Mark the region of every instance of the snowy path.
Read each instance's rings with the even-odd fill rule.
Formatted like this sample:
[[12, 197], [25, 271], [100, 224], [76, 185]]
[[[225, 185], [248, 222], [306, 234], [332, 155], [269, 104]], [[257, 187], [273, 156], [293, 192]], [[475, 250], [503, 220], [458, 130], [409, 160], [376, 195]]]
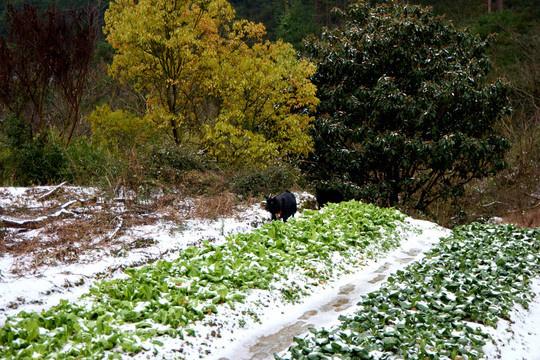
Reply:
[[266, 360], [274, 359], [273, 353], [283, 353], [292, 343], [293, 337], [308, 333], [308, 327], [327, 328], [337, 325], [339, 316], [349, 314], [355, 311], [355, 305], [362, 296], [379, 288], [381, 283], [390, 275], [413, 261], [419, 260], [441, 238], [451, 233], [447, 230], [424, 221], [407, 219], [413, 224], [422, 229], [422, 233], [411, 236], [396, 249], [383, 258], [376, 260], [371, 260], [356, 273], [343, 277], [337, 281], [331, 283], [323, 290], [306, 299], [300, 304], [286, 308], [275, 309], [265, 314], [265, 319], [260, 327], [255, 329], [246, 329], [239, 333], [235, 333], [236, 340], [221, 348], [216, 345], [216, 359], [223, 360]]

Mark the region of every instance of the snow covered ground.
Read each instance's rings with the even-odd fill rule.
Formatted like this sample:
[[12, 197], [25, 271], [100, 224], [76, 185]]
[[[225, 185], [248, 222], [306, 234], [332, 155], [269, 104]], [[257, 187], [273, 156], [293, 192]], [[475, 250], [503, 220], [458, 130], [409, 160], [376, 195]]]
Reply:
[[[355, 304], [361, 295], [377, 289], [389, 275], [419, 259], [442, 237], [449, 235], [450, 231], [428, 222], [408, 218], [407, 222], [420, 231], [409, 231], [399, 248], [378, 259], [369, 260], [357, 271], [325, 284], [317, 292], [294, 303], [285, 303], [279, 295], [261, 291], [253, 291], [245, 303], [234, 310], [220, 309], [219, 314], [208, 317], [194, 327], [197, 335], [184, 340], [172, 339], [164, 341], [163, 345], [137, 355], [135, 359], [211, 359], [222, 360], [273, 359], [273, 353], [283, 353], [292, 342], [293, 336], [301, 336], [307, 332], [308, 327], [329, 328], [338, 324], [338, 315], [345, 315], [355, 311]], [[171, 259], [180, 250], [204, 240], [222, 243], [229, 234], [249, 231], [269, 220], [269, 214], [255, 204], [228, 217], [214, 220], [186, 219], [178, 230], [178, 224], [164, 219], [149, 225], [135, 226], [123, 232], [120, 237], [124, 244], [134, 239], [152, 239], [151, 245], [129, 249], [121, 253], [92, 250], [82, 255], [77, 263], [42, 266], [33, 272], [13, 273], [13, 268], [19, 259], [9, 253], [0, 254], [0, 327], [8, 317], [23, 311], [36, 311], [53, 306], [63, 298], [74, 302], [87, 291], [95, 280], [123, 277], [123, 269], [157, 259]], [[521, 359], [532, 360], [540, 358], [540, 297], [538, 295], [528, 309], [516, 306], [510, 321], [501, 321], [496, 329], [488, 329], [496, 341], [485, 346], [486, 359], [516, 360]], [[36, 200], [37, 195], [47, 192], [48, 188], [0, 188], [0, 210], [22, 203], [29, 211], [35, 207], [42, 207], [43, 203]], [[38, 229], [32, 229], [18, 235], [27, 237], [40, 236]], [[540, 279], [536, 279], [532, 285], [536, 293], [540, 295]], [[87, 190], [73, 189], [80, 196], [91, 194]], [[0, 217], [14, 220], [13, 213], [6, 217], [3, 210]], [[299, 199], [309, 198], [308, 194], [296, 194]]]

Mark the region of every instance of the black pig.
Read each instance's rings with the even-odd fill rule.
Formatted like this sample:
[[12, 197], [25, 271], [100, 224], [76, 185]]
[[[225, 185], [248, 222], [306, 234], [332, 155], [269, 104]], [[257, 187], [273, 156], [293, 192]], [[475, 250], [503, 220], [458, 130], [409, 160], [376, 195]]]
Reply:
[[342, 192], [336, 189], [316, 189], [316, 198], [319, 208], [319, 209], [327, 203], [339, 203], [345, 200]]
[[284, 222], [286, 222], [288, 218], [294, 215], [297, 210], [297, 204], [295, 196], [289, 191], [287, 191], [275, 197], [266, 197], [266, 203], [265, 210], [269, 211], [272, 216], [272, 220], [276, 220], [279, 218], [283, 219]]

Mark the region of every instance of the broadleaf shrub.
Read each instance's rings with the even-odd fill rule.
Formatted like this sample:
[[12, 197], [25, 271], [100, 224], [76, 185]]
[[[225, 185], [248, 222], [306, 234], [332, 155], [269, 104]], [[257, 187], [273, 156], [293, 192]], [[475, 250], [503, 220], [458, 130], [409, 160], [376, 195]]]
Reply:
[[487, 43], [467, 30], [458, 29], [444, 18], [435, 16], [429, 8], [407, 5], [393, 1], [371, 7], [366, 0], [350, 5], [347, 11], [336, 10], [343, 20], [343, 25], [337, 29], [324, 31], [320, 39], [312, 38], [307, 44], [308, 55], [319, 64], [313, 81], [318, 88], [319, 105], [317, 109], [317, 117], [311, 129], [316, 149], [302, 165], [317, 180], [339, 184], [352, 196], [385, 206], [397, 206], [425, 211], [434, 200], [455, 198], [463, 193], [464, 185], [475, 179], [496, 173], [505, 167], [504, 156], [509, 147], [509, 141], [496, 133], [495, 125], [509, 110], [508, 85], [501, 81], [490, 83], [486, 80], [491, 65], [486, 55]]
[[157, 127], [149, 121], [138, 117], [129, 111], [119, 110], [114, 111], [106, 104], [97, 107], [88, 117], [88, 121], [92, 124], [93, 141], [126, 150], [141, 144], [145, 144], [157, 135]]
[[73, 179], [76, 184], [83, 186], [96, 186], [105, 188], [109, 188], [114, 184], [118, 183], [120, 178], [127, 172], [128, 165], [125, 155], [116, 149], [112, 149], [100, 144], [91, 142], [84, 138], [76, 138], [67, 148], [67, 154], [69, 162], [69, 166], [66, 170], [66, 176]]
[[151, 177], [162, 182], [178, 182], [182, 177], [183, 173], [194, 171], [201, 172], [210, 172], [219, 170], [215, 162], [207, 155], [192, 148], [170, 144], [170, 146], [161, 146], [152, 148], [148, 153], [145, 159], [145, 167]]
[[25, 143], [23, 147], [14, 152], [16, 166], [15, 167], [15, 177], [19, 185], [39, 185], [52, 184], [67, 180], [64, 175], [67, 164], [67, 159], [65, 149], [55, 141], [48, 140], [47, 134], [42, 134], [37, 138], [30, 142]]

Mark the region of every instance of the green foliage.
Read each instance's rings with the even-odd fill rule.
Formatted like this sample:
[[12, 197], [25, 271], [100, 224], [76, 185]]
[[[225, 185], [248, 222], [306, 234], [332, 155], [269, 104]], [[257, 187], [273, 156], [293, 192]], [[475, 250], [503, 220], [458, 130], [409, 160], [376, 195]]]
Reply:
[[424, 211], [434, 200], [459, 197], [468, 181], [498, 172], [505, 167], [504, 155], [509, 146], [508, 141], [496, 133], [494, 127], [509, 110], [508, 96], [509, 88], [503, 81], [485, 82], [490, 63], [485, 54], [486, 43], [469, 31], [458, 29], [443, 18], [437, 17], [428, 9], [418, 6], [403, 5], [395, 1], [371, 7], [365, 2], [351, 5], [347, 13], [340, 12], [345, 25], [335, 30], [326, 30], [320, 40], [312, 39], [308, 48], [311, 58], [319, 64], [313, 80], [317, 87], [320, 100], [317, 117], [311, 130], [315, 143], [315, 150], [305, 167], [315, 178], [342, 184], [350, 194], [383, 205], [398, 205]]
[[263, 23], [268, 30], [266, 37], [270, 40], [275, 40], [280, 37], [276, 37], [276, 28], [278, 25], [278, 16], [284, 12], [283, 1], [267, 0], [233, 0], [229, 1], [237, 13], [238, 18], [245, 19], [259, 23]]
[[32, 141], [32, 136], [31, 125], [27, 122], [21, 120], [20, 117], [12, 113], [8, 113], [2, 120], [2, 126], [0, 135], [2, 136], [2, 145], [5, 147], [9, 147], [17, 149], [22, 147], [26, 143]]
[[486, 13], [479, 17], [474, 25], [473, 30], [478, 33], [481, 37], [486, 38], [491, 35], [495, 35], [491, 42], [490, 56], [496, 61], [498, 73], [503, 74], [520, 73], [525, 69], [515, 68], [514, 66], [518, 60], [526, 60], [525, 53], [528, 49], [521, 46], [521, 37], [529, 38], [528, 42], [532, 42], [535, 32], [540, 30], [540, 27], [534, 28], [535, 21], [539, 20], [534, 15], [530, 13], [506, 10], [501, 12]]
[[104, 41], [98, 41], [96, 44], [96, 48], [94, 52], [94, 56], [92, 62], [93, 67], [99, 66], [99, 61], [102, 60], [106, 63], [109, 64], [112, 62], [114, 54], [114, 49], [108, 42]]
[[320, 26], [315, 21], [315, 13], [313, 8], [312, 8], [302, 0], [296, 0], [294, 1], [290, 1], [290, 10], [284, 13], [280, 16], [276, 32], [276, 36], [284, 41], [292, 44], [296, 49], [300, 49], [304, 39], [310, 35], [318, 33], [320, 30]]
[[[504, 11], [495, 11], [490, 14], [485, 13], [470, 22], [473, 31], [478, 32], [482, 38], [491, 35], [488, 52], [494, 63], [494, 71], [491, 77], [502, 76], [510, 83], [512, 91], [510, 95], [512, 114], [497, 126], [501, 133], [511, 141], [512, 147], [506, 156], [509, 170], [492, 179], [483, 186], [473, 185], [467, 197], [467, 213], [477, 212], [485, 216], [507, 214], [517, 208], [526, 209], [533, 206], [538, 201], [528, 195], [534, 193], [538, 187], [538, 180], [540, 172], [540, 147], [538, 142], [540, 127], [540, 38], [540, 2], [524, 0], [504, 0]], [[533, 226], [533, 216], [529, 217], [525, 209], [522, 220], [517, 218], [512, 221], [522, 221], [524, 225]], [[474, 209], [474, 205], [481, 204], [495, 204], [488, 207], [478, 205], [479, 209]]]
[[86, 119], [92, 124], [92, 137], [94, 142], [110, 146], [117, 147], [122, 150], [127, 150], [132, 149], [138, 145], [144, 145], [157, 135], [157, 127], [147, 120], [138, 117], [128, 111], [121, 110], [111, 111], [109, 105], [105, 104], [96, 108]]
[[[0, 181], [4, 184], [23, 186], [52, 184], [67, 181], [76, 183], [82, 186], [100, 186], [106, 188], [117, 185], [128, 170], [128, 163], [125, 152], [121, 152], [119, 148], [90, 142], [84, 138], [78, 138], [65, 147], [60, 139], [50, 132], [32, 138], [29, 127], [29, 123], [22, 121], [17, 116], [10, 114], [3, 119], [2, 130], [0, 134], [1, 143], [0, 152]], [[143, 151], [138, 155], [143, 156]]]
[[117, 149], [93, 143], [84, 138], [79, 138], [71, 142], [66, 150], [69, 161], [69, 166], [66, 170], [67, 176], [72, 179], [77, 184], [83, 186], [97, 186], [105, 189], [109, 189], [117, 185], [122, 177], [127, 172], [128, 164], [126, 156]]
[[157, 148], [153, 150], [150, 158], [153, 164], [152, 167], [160, 171], [167, 167], [179, 171], [187, 171], [196, 170], [200, 171], [211, 170], [216, 170], [215, 163], [203, 154], [192, 149], [171, 146], [166, 148]]
[[14, 174], [18, 184], [23, 186], [34, 185], [41, 185], [54, 184], [60, 182], [65, 179], [64, 175], [67, 164], [67, 159], [64, 148], [59, 139], [51, 140], [52, 135], [46, 133], [40, 135], [32, 141], [25, 144], [14, 152], [15, 173]]
[[[451, 20], [456, 22], [460, 25], [465, 25], [475, 21], [480, 16], [487, 11], [486, 4], [484, 1], [472, 0], [456, 0], [452, 1], [430, 0], [411, 0], [409, 3], [433, 7], [434, 12], [441, 15], [445, 15]], [[509, 0], [505, 0], [506, 3]]]
[[530, 288], [531, 279], [539, 276], [540, 229], [518, 229], [510, 225], [497, 226], [473, 224], [465, 227], [456, 228], [450, 238], [444, 239], [422, 260], [391, 276], [381, 289], [363, 296], [354, 315], [340, 317], [341, 325], [333, 330], [311, 329], [311, 334], [305, 338], [295, 338], [296, 344], [290, 347], [288, 356], [275, 359], [392, 359], [396, 358], [413, 359], [483, 359], [483, 346], [490, 340], [488, 333], [479, 325], [496, 327], [499, 320], [508, 318], [513, 307], [517, 304], [526, 307], [535, 295]]
[[203, 143], [209, 153], [215, 156], [218, 161], [238, 167], [249, 166], [264, 166], [270, 162], [282, 158], [306, 155], [313, 145], [307, 131], [311, 118], [304, 109], [313, 109], [319, 100], [315, 96], [316, 89], [308, 79], [315, 71], [314, 65], [297, 57], [293, 47], [289, 44], [279, 41], [275, 43], [257, 43], [250, 47], [243, 45], [236, 46], [219, 65], [218, 73], [214, 77], [216, 82], [215, 91], [221, 105], [218, 111], [219, 115], [204, 128]]
[[149, 177], [154, 180], [166, 184], [177, 184], [181, 182], [185, 173], [196, 172], [199, 174], [206, 173], [208, 177], [214, 172], [219, 172], [219, 169], [211, 158], [205, 154], [199, 152], [194, 149], [176, 146], [172, 143], [167, 145], [158, 147], [153, 147], [143, 161], [143, 163]]
[[[410, 0], [410, 4], [416, 4], [433, 7], [434, 12], [438, 14], [443, 15], [456, 22], [460, 25], [475, 26], [478, 20], [487, 15], [488, 17], [486, 2], [475, 0], [457, 0], [453, 1], [435, 0]], [[519, 13], [527, 14], [531, 17], [527, 21], [534, 22], [534, 18], [538, 19], [540, 16], [540, 3], [535, 0], [503, 0], [504, 12], [509, 11]], [[497, 13], [495, 1], [492, 0], [492, 15]]]
[[237, 166], [254, 165], [263, 166], [270, 161], [279, 157], [305, 155], [311, 147], [311, 140], [306, 131], [312, 118], [301, 110], [316, 106], [315, 88], [308, 79], [315, 71], [313, 64], [298, 58], [291, 44], [263, 42], [264, 26], [235, 19], [234, 10], [226, 0], [177, 1], [172, 3], [164, 0], [142, 0], [134, 3], [120, 1], [112, 2], [105, 16], [107, 40], [116, 50], [110, 70], [112, 75], [136, 82], [138, 88], [148, 101], [148, 113], [146, 117], [168, 131], [177, 145], [199, 145], [222, 163]]
[[2, 170], [0, 174], [3, 182], [9, 182], [19, 186], [40, 185], [52, 184], [57, 183], [65, 179], [65, 173], [68, 165], [66, 153], [59, 139], [55, 137], [54, 133], [43, 133], [36, 138], [32, 138], [28, 123], [20, 120], [20, 118], [14, 115], [9, 115], [4, 118], [3, 131], [1, 135], [3, 145], [0, 151], [0, 163]]

